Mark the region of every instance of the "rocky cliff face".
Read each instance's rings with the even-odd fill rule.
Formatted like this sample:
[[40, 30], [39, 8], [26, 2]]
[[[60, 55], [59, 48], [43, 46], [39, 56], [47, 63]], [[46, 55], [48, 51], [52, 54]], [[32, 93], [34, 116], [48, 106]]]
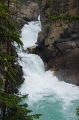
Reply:
[[38, 20], [39, 10], [37, 2], [37, 0], [27, 0], [29, 1], [23, 0], [22, 13], [21, 15], [25, 21], [33, 21], [31, 20], [35, 21]]
[[37, 42], [38, 46], [36, 49], [36, 53], [39, 54], [44, 61], [45, 62], [47, 63], [47, 68], [45, 69], [50, 69], [56, 71], [56, 76], [60, 79], [58, 80], [63, 80], [69, 83], [73, 83], [74, 84], [79, 85], [79, 23], [77, 17], [78, 19], [78, 8], [79, 2], [76, 0], [77, 1], [71, 0], [43, 0], [39, 2], [40, 9], [40, 13], [42, 25], [42, 31], [39, 33]]
[[33, 21], [34, 21], [38, 20], [39, 10], [37, 2], [37, 0], [27, 0], [29, 1], [25, 0], [19, 1], [21, 0], [14, 2], [16, 1], [10, 1], [9, 6], [9, 8], [11, 11], [12, 16], [11, 14], [12, 18], [12, 20], [16, 21], [18, 28], [18, 32], [20, 32], [20, 30], [23, 26], [24, 24], [28, 24], [28, 22]]

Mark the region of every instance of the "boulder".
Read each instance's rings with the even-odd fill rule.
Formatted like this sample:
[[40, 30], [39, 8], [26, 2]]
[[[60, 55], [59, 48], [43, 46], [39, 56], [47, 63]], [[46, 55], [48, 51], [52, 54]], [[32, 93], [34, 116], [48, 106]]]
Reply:
[[27, 49], [29, 53], [35, 53], [36, 49], [36, 46], [30, 46], [32, 47], [28, 47]]

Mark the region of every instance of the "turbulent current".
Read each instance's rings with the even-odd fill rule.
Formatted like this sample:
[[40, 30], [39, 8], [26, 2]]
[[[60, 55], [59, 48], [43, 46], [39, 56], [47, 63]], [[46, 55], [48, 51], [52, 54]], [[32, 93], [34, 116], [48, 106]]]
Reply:
[[[22, 65], [23, 69], [24, 76], [25, 80], [20, 89], [18, 90], [22, 93], [20, 94], [30, 94], [27, 96], [29, 97], [22, 102], [24, 102], [28, 103], [29, 109], [33, 110], [34, 115], [36, 113], [42, 114], [42, 116], [40, 118], [40, 120], [78, 120], [78, 118], [76, 115], [76, 108], [78, 107], [79, 103], [79, 87], [76, 86], [71, 84], [66, 83], [62, 81], [59, 81], [53, 74], [53, 72], [49, 71], [45, 71], [45, 67], [43, 62], [41, 58], [37, 55], [33, 54], [30, 54], [26, 52], [25, 53], [21, 51], [22, 52], [18, 52], [18, 56], [21, 57], [21, 61], [19, 61], [20, 65]], [[24, 45], [24, 49], [27, 50], [27, 47], [33, 46], [37, 40], [38, 32], [41, 31], [41, 25], [40, 21], [32, 21], [27, 24], [26, 23], [22, 29], [21, 36], [22, 36], [21, 39], [23, 41]]]

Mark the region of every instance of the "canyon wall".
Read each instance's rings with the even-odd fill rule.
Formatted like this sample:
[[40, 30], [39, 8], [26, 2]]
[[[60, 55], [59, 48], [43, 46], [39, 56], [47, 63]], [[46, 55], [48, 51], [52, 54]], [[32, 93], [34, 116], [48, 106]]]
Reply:
[[36, 47], [36, 51], [35, 53], [40, 55], [44, 62], [48, 64], [47, 65], [46, 70], [50, 69], [55, 71], [55, 75], [60, 79], [58, 80], [63, 80], [69, 83], [72, 83], [76, 85], [79, 85], [79, 20], [79, 15], [78, 10], [79, 2], [76, 0], [77, 1], [71, 0], [41, 0], [39, 3], [40, 14], [42, 26], [42, 31], [39, 33], [37, 43], [35, 44], [39, 45]]

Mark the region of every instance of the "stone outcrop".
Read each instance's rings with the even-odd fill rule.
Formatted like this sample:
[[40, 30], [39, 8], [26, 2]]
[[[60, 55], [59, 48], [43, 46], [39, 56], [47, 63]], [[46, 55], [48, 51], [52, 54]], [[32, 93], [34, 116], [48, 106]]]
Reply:
[[30, 52], [28, 53], [35, 53], [36, 51], [36, 45], [34, 46], [29, 47], [26, 49]]
[[39, 10], [38, 6], [37, 1], [33, 0], [29, 0], [27, 1], [23, 0], [22, 12], [21, 15], [24, 20], [28, 22], [29, 21], [34, 21], [38, 20]]
[[23, 0], [21, 1], [23, 2], [19, 1], [15, 3], [14, 1], [10, 1], [10, 3], [9, 7], [12, 12], [12, 18], [15, 22], [16, 20], [16, 22], [18, 26], [18, 30], [19, 28], [18, 32], [21, 32], [19, 31], [23, 26], [24, 24], [28, 24], [28, 22], [33, 21], [34, 21], [38, 20], [39, 10], [38, 3], [37, 5], [37, 0], [27, 0], [29, 1], [25, 0]]
[[[44, 61], [45, 62], [47, 63], [47, 68], [45, 69], [54, 69], [52, 70], [56, 71], [56, 76], [60, 79], [58, 80], [63, 80], [69, 83], [72, 83], [76, 85], [79, 85], [79, 23], [76, 21], [61, 20], [53, 20], [49, 17], [51, 16], [58, 15], [56, 14], [60, 12], [58, 11], [61, 11], [61, 15], [67, 14], [67, 10], [69, 14], [73, 16], [78, 14], [77, 11], [75, 3], [74, 5], [74, 0], [66, 0], [68, 1], [63, 0], [63, 2], [57, 0], [57, 1], [56, 5], [54, 2], [53, 10], [52, 7], [52, 0], [42, 0], [39, 4], [40, 8], [40, 12], [42, 25], [42, 31], [39, 33], [37, 43], [38, 45], [36, 49], [36, 54], [39, 54]], [[50, 10], [52, 9], [52, 11]]]
[[31, 2], [28, 6], [26, 10], [26, 17], [30, 19], [31, 20], [35, 20], [33, 21], [38, 20], [39, 11], [38, 6], [38, 4], [33, 2]]

